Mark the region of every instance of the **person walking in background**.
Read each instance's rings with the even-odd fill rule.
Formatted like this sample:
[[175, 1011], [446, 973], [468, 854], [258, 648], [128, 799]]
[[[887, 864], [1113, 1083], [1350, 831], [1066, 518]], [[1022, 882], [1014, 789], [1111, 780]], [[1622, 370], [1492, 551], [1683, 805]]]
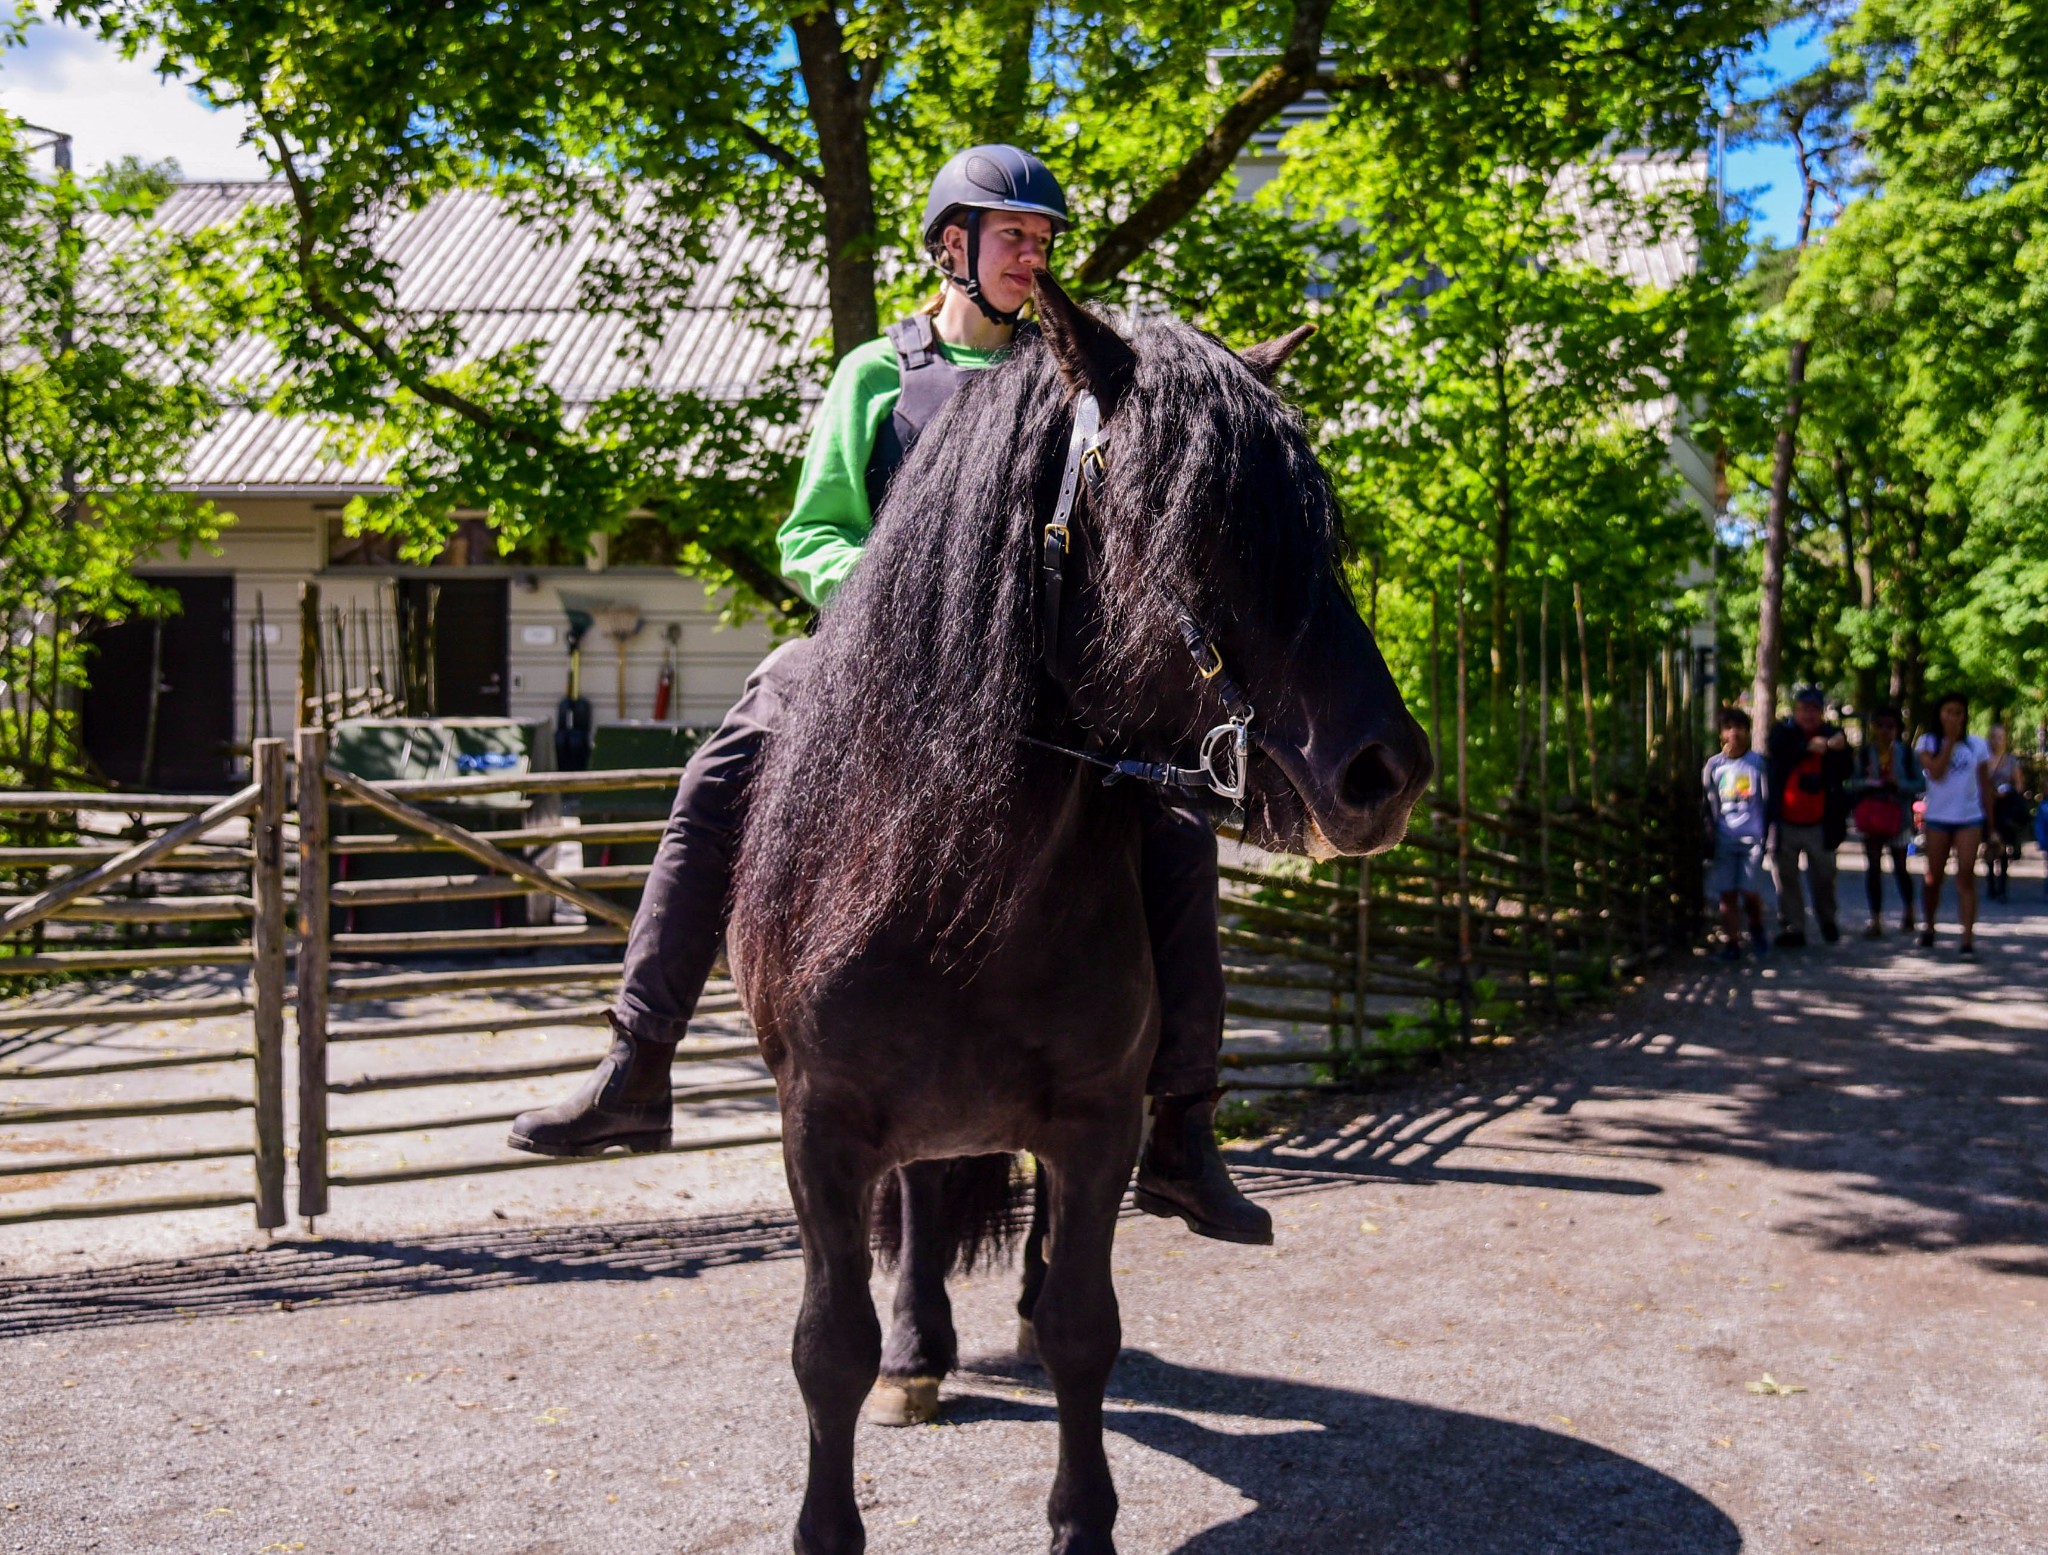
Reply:
[[1897, 707], [1886, 705], [1873, 710], [1868, 723], [1868, 738], [1854, 753], [1853, 771], [1844, 788], [1852, 805], [1851, 822], [1862, 840], [1866, 861], [1865, 883], [1869, 917], [1865, 938], [1880, 938], [1883, 933], [1883, 865], [1888, 851], [1902, 907], [1901, 932], [1911, 933], [1915, 925], [1914, 890], [1908, 867], [1911, 804], [1926, 785], [1916, 756], [1902, 741], [1902, 717]]
[[1746, 908], [1754, 949], [1760, 957], [1767, 953], [1770, 943], [1764, 924], [1760, 891], [1767, 820], [1768, 768], [1751, 749], [1752, 721], [1749, 713], [1733, 707], [1721, 709], [1718, 720], [1722, 750], [1708, 759], [1703, 772], [1703, 790], [1713, 825], [1714, 851], [1708, 890], [1719, 900], [1725, 941], [1721, 958], [1733, 962], [1742, 956], [1741, 910]]
[[2018, 854], [2032, 809], [2026, 797], [2024, 774], [2016, 756], [2011, 750], [2007, 728], [2002, 724], [1994, 724], [1987, 732], [1991, 808], [1988, 814], [1989, 834], [1986, 839], [1986, 890], [1992, 900], [2003, 900], [2008, 896], [2011, 862]]
[[1774, 829], [1772, 860], [1778, 898], [1779, 946], [1804, 947], [1806, 904], [1801, 882], [1801, 859], [1822, 938], [1830, 944], [1838, 941], [1835, 852], [1847, 834], [1847, 816], [1843, 785], [1852, 765], [1848, 742], [1840, 729], [1826, 722], [1824, 693], [1810, 684], [1796, 690], [1792, 717], [1772, 727], [1767, 744], [1769, 818]]
[[[2037, 848], [2043, 856], [2044, 863], [2048, 863], [2048, 797], [2041, 802], [2035, 805], [2033, 824]], [[2044, 869], [2042, 892], [2043, 899], [2048, 901], [2048, 869]]]
[[1958, 916], [1962, 933], [1959, 955], [1975, 957], [1974, 931], [1977, 914], [1975, 860], [1992, 806], [1989, 747], [1985, 741], [1967, 732], [1967, 700], [1953, 691], [1937, 703], [1935, 731], [1922, 735], [1917, 744], [1927, 782], [1925, 813], [1926, 859], [1921, 946], [1933, 946], [1936, 939], [1935, 928], [1944, 875], [1951, 853], [1955, 856]]

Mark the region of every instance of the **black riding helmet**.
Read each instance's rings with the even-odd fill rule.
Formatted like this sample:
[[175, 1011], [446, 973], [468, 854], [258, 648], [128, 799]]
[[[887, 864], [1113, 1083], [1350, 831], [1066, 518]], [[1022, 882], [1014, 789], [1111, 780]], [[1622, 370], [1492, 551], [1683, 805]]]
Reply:
[[1037, 157], [1007, 144], [968, 148], [951, 158], [934, 178], [926, 203], [921, 233], [927, 251], [936, 263], [944, 253], [941, 235], [947, 224], [961, 224], [967, 235], [967, 274], [961, 277], [940, 266], [948, 282], [961, 288], [991, 321], [1013, 327], [1018, 315], [995, 310], [982, 295], [978, 275], [980, 217], [986, 211], [1025, 212], [1049, 218], [1055, 238], [1070, 225], [1065, 196], [1051, 170]]

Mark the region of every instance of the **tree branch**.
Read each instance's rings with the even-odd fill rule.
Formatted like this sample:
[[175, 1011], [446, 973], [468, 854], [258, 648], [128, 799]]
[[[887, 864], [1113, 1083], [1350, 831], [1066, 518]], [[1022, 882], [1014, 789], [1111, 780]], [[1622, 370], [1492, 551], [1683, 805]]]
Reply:
[[486, 406], [434, 382], [410, 367], [381, 331], [371, 329], [325, 294], [317, 261], [312, 200], [283, 134], [269, 110], [258, 106], [257, 113], [274, 146], [296, 213], [295, 255], [302, 288], [312, 311], [368, 351], [399, 383], [426, 402], [461, 416], [503, 438], [530, 446], [560, 446], [555, 431], [506, 421]]
[[[488, 407], [426, 379], [407, 364], [380, 331], [369, 328], [323, 293], [316, 257], [311, 198], [282, 133], [269, 113], [257, 110], [275, 147], [297, 216], [296, 255], [302, 287], [312, 310], [367, 350], [399, 382], [427, 402], [456, 414], [508, 441], [564, 449], [559, 437], [551, 430], [505, 421]], [[722, 565], [766, 603], [787, 617], [801, 619], [811, 608], [772, 568], [742, 549], [709, 541], [693, 525], [676, 525], [677, 530]]]
[[1074, 273], [1074, 281], [1081, 286], [1100, 286], [1112, 280], [1194, 208], [1229, 169], [1250, 137], [1279, 111], [1300, 98], [1316, 84], [1323, 34], [1333, 0], [1296, 0], [1289, 37], [1278, 61], [1252, 81], [1226, 110], [1193, 154], [1101, 240]]
[[823, 194], [824, 188], [822, 177], [808, 166], [797, 155], [773, 140], [754, 126], [739, 120], [737, 127], [742, 136], [761, 153], [806, 184], [814, 193]]
[[766, 603], [790, 620], [805, 620], [814, 608], [771, 567], [744, 548], [710, 540], [700, 527], [683, 516], [679, 505], [671, 499], [663, 498], [647, 502], [648, 510], [665, 523], [680, 540], [697, 546], [727, 569]]

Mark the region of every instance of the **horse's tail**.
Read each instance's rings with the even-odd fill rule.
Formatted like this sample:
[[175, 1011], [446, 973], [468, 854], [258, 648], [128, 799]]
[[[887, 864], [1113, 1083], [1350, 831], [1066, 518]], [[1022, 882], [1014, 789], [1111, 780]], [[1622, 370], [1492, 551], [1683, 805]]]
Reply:
[[[1030, 1179], [1019, 1170], [1019, 1160], [1006, 1152], [919, 1163], [921, 1168], [938, 1172], [934, 1234], [946, 1274], [963, 1274], [1006, 1261], [1030, 1221]], [[872, 1244], [883, 1269], [894, 1272], [900, 1264], [905, 1230], [903, 1172], [891, 1171], [879, 1183], [871, 1223]]]

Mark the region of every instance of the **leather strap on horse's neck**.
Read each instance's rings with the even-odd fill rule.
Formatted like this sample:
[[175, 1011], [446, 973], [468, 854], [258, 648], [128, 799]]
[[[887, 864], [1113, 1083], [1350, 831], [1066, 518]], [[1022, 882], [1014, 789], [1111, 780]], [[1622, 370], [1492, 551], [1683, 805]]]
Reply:
[[[1229, 722], [1211, 729], [1202, 741], [1199, 767], [1104, 756], [1026, 735], [1025, 742], [1104, 769], [1106, 786], [1126, 778], [1166, 787], [1209, 792], [1234, 801], [1243, 800], [1254, 708], [1225, 667], [1222, 655], [1185, 606], [1175, 603], [1180, 632], [1199, 678], [1215, 687], [1229, 714]], [[1083, 393], [1076, 398], [1073, 426], [1052, 519], [1043, 528], [1040, 559], [1039, 620], [1041, 662], [1049, 678], [1064, 689], [1060, 661], [1065, 566], [1072, 551], [1073, 519], [1084, 479], [1091, 490], [1099, 486], [1106, 473], [1099, 404], [1093, 394]], [[1227, 779], [1216, 766], [1227, 743], [1231, 757], [1231, 773]]]
[[1100, 407], [1094, 395], [1085, 393], [1075, 401], [1075, 418], [1053, 516], [1043, 529], [1040, 572], [1040, 656], [1047, 673], [1056, 684], [1065, 685], [1059, 670], [1065, 565], [1072, 549], [1071, 522], [1084, 474], [1092, 487], [1099, 484], [1106, 467], [1101, 456]]

